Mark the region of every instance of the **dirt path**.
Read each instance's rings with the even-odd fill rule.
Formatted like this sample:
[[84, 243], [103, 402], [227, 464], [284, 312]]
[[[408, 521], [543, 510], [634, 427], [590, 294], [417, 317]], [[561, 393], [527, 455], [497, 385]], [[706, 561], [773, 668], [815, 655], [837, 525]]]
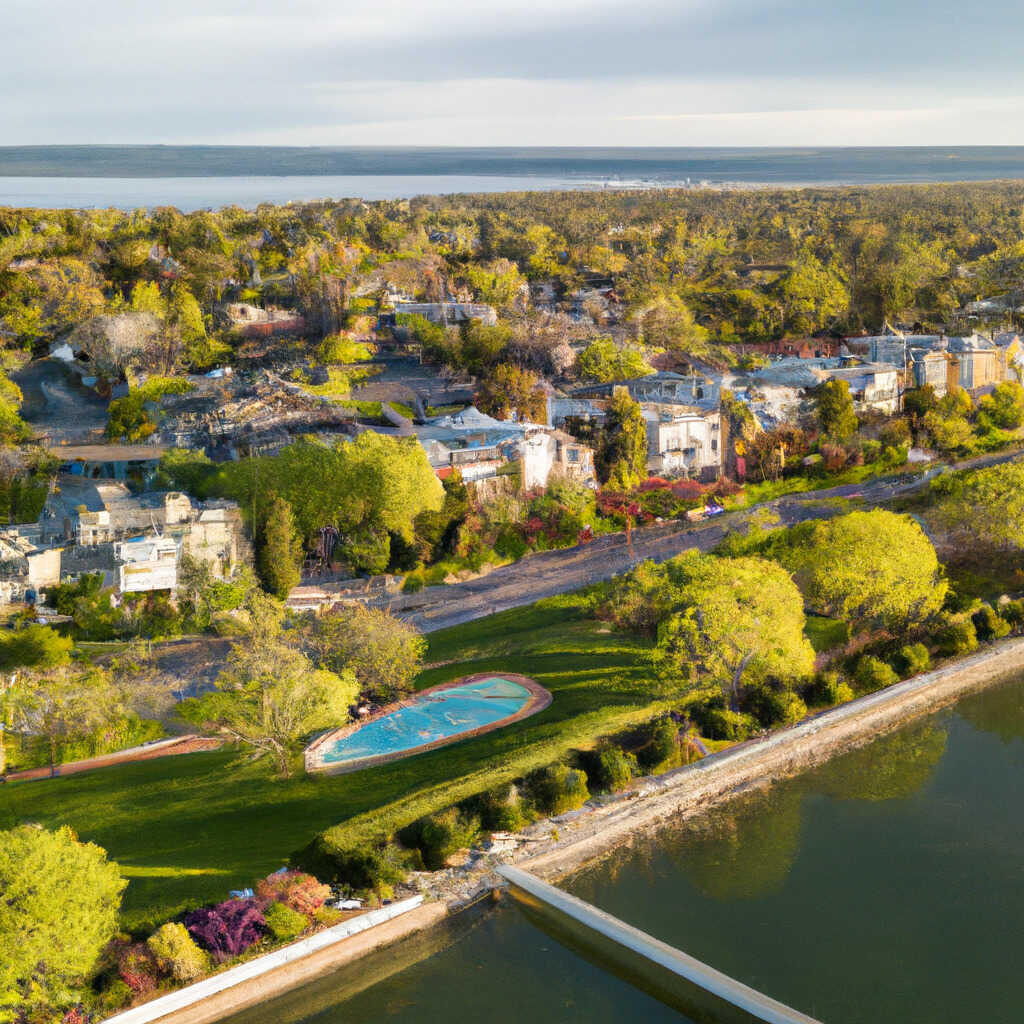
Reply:
[[[426, 588], [415, 596], [401, 595], [393, 599], [390, 606], [396, 615], [426, 633], [462, 624], [496, 613], [529, 604], [542, 598], [567, 593], [623, 573], [647, 558], [660, 563], [692, 548], [706, 553], [715, 547], [729, 530], [745, 523], [755, 511], [766, 510], [776, 515], [784, 527], [812, 518], [829, 518], [845, 510], [826, 503], [834, 498], [856, 498], [867, 505], [881, 505], [924, 488], [944, 466], [921, 474], [899, 474], [859, 484], [846, 485], [793, 495], [717, 517], [711, 521], [697, 525], [676, 521], [633, 530], [631, 544], [623, 533], [599, 537], [589, 544], [531, 555], [480, 578], [460, 583]], [[957, 464], [952, 468], [978, 468], [1022, 458], [1024, 453], [1016, 451], [974, 458]]]

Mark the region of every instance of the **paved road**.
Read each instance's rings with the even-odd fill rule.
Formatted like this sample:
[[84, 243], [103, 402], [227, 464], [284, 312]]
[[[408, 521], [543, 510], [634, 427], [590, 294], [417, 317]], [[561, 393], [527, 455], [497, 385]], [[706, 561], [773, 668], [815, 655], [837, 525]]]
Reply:
[[[587, 545], [531, 555], [480, 578], [461, 583], [427, 588], [413, 597], [399, 597], [391, 604], [396, 615], [428, 633], [578, 589], [595, 582], [607, 580], [648, 559], [661, 563], [687, 550], [711, 551], [729, 530], [744, 524], [757, 509], [766, 509], [778, 516], [780, 524], [789, 526], [810, 518], [828, 518], [844, 510], [828, 504], [828, 499], [857, 497], [867, 505], [881, 505], [925, 487], [946, 466], [941, 466], [922, 474], [898, 474], [857, 485], [846, 485], [777, 499], [759, 506], [728, 513], [700, 525], [674, 521], [634, 530], [630, 544], [623, 533], [599, 537]], [[956, 464], [955, 468], [978, 468], [1024, 457], [1020, 451], [978, 457]]]

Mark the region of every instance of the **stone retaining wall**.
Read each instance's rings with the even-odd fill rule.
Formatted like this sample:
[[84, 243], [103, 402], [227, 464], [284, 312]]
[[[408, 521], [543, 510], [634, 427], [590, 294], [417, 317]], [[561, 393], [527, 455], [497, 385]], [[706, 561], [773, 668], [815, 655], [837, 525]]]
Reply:
[[680, 821], [734, 795], [741, 788], [772, 782], [826, 761], [840, 751], [868, 743], [877, 736], [952, 703], [973, 690], [1024, 670], [1024, 636], [1001, 641], [971, 656], [825, 712], [759, 740], [750, 741], [661, 776], [642, 780], [638, 796], [559, 827], [560, 838], [554, 842], [532, 844], [530, 851], [516, 861], [521, 866], [548, 879], [565, 876], [584, 863], [600, 857], [633, 836], [670, 821]]

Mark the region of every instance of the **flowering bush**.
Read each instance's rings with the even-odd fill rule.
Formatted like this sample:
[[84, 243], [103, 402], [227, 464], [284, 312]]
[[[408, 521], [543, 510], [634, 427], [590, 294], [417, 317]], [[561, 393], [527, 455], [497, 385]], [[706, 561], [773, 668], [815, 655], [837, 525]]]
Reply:
[[278, 902], [301, 914], [311, 916], [330, 896], [330, 887], [322, 884], [312, 875], [297, 871], [287, 871], [269, 876], [257, 885], [257, 898], [265, 904], [272, 902]]
[[217, 961], [221, 962], [241, 954], [258, 940], [265, 929], [265, 919], [254, 899], [231, 899], [210, 908], [201, 908], [191, 912], [185, 917], [185, 926], [196, 942], [209, 951]]

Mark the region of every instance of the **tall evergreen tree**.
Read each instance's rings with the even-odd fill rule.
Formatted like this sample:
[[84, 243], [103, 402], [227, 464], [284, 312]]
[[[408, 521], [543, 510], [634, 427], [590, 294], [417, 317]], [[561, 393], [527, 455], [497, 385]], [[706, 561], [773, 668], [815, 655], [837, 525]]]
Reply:
[[259, 564], [260, 575], [264, 586], [268, 591], [283, 599], [299, 583], [301, 576], [300, 570], [302, 553], [302, 545], [296, 529], [294, 516], [290, 504], [280, 496], [274, 496], [268, 506], [263, 528]]

